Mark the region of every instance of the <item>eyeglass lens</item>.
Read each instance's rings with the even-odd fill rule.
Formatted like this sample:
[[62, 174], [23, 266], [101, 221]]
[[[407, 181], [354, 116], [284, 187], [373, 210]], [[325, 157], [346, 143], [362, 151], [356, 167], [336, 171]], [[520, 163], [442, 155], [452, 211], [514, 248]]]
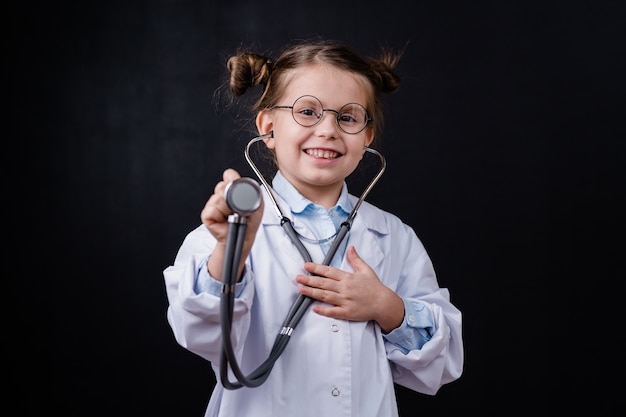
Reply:
[[366, 109], [361, 105], [357, 103], [349, 103], [345, 105], [338, 110], [328, 109], [324, 109], [320, 100], [313, 96], [306, 95], [299, 98], [293, 103], [292, 114], [295, 121], [302, 126], [309, 127], [318, 123], [322, 118], [324, 111], [330, 111], [336, 113], [336, 119], [339, 126], [345, 133], [358, 133], [364, 129], [368, 122], [368, 117]]

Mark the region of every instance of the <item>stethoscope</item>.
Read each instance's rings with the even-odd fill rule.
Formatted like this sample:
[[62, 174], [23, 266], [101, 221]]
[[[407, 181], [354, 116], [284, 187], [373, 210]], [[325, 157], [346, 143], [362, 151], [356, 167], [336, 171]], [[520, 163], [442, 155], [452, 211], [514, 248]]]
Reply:
[[[241, 370], [236, 359], [232, 345], [231, 334], [236, 282], [246, 228], [246, 218], [260, 207], [262, 196], [259, 184], [251, 178], [243, 177], [229, 183], [225, 190], [225, 198], [229, 208], [234, 212], [228, 218], [229, 225], [222, 274], [222, 288], [220, 308], [221, 318], [222, 342], [223, 346], [220, 361], [220, 377], [223, 387], [233, 390], [245, 387], [258, 387], [267, 379], [276, 361], [286, 347], [294, 330], [308, 308], [314, 300], [301, 294], [296, 299], [287, 313], [268, 358], [247, 376]], [[298, 237], [289, 218], [283, 215], [269, 185], [250, 156], [250, 148], [257, 142], [273, 135], [273, 131], [251, 139], [245, 149], [245, 158], [265, 189], [278, 216], [282, 227], [305, 261], [312, 262], [311, 256]], [[353, 221], [363, 201], [385, 171], [386, 161], [381, 153], [368, 147], [363, 147], [365, 151], [376, 155], [380, 158], [381, 166], [377, 174], [362, 193], [347, 219], [342, 224], [323, 262], [324, 265], [329, 265], [344, 238], [350, 229]], [[228, 364], [236, 378], [238, 382], [231, 382], [228, 377]]]

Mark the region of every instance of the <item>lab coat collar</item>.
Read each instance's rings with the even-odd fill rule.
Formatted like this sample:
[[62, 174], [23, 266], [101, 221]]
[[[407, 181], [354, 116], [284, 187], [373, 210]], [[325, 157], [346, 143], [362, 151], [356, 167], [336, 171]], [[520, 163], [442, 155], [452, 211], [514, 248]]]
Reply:
[[[279, 169], [275, 175], [272, 182], [272, 187], [277, 195], [278, 194], [285, 199], [289, 203], [291, 212], [296, 213], [301, 213], [308, 207], [315, 204], [303, 196], [282, 174]], [[336, 205], [347, 213], [351, 211], [354, 206], [348, 196], [347, 184], [344, 182], [342, 186], [342, 190]]]
[[[389, 233], [388, 225], [381, 210], [365, 201], [361, 205], [355, 217], [348, 235], [348, 245], [354, 245], [362, 258], [366, 260], [371, 267], [376, 267], [381, 263], [385, 256], [379, 242], [379, 237]], [[262, 222], [264, 228], [269, 229], [281, 226], [281, 219], [264, 189], [264, 210]], [[294, 246], [289, 243], [289, 239], [286, 233], [281, 233], [280, 241], [276, 242], [278, 247], [287, 255], [288, 259], [300, 259]], [[293, 221], [290, 208], [282, 198], [273, 192], [274, 197], [283, 215]], [[308, 248], [313, 259], [323, 259], [320, 246], [305, 244]], [[310, 238], [314, 237], [308, 229], [294, 225], [294, 230], [301, 235]], [[352, 270], [352, 266], [345, 257], [341, 269]], [[358, 197], [349, 194], [352, 204], [357, 204]]]
[[[382, 213], [374, 206], [365, 201], [361, 205], [356, 215], [352, 225], [352, 229], [371, 230], [379, 234], [384, 235], [389, 234], [389, 229]], [[267, 195], [267, 190], [264, 190], [264, 212], [262, 222], [265, 225], [280, 225], [281, 219], [275, 209], [270, 198]], [[276, 192], [272, 193], [283, 215], [293, 222], [293, 218], [290, 207]], [[348, 196], [353, 207], [358, 202], [358, 197], [350, 194]], [[299, 233], [304, 231], [297, 230]]]

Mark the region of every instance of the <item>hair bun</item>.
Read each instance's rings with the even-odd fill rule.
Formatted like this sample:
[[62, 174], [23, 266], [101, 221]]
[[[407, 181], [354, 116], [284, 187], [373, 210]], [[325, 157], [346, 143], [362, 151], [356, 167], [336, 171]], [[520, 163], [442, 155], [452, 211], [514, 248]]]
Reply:
[[243, 95], [247, 90], [260, 84], [265, 84], [269, 78], [271, 67], [271, 60], [264, 56], [246, 52], [231, 57], [227, 63], [227, 67], [230, 73], [230, 78], [229, 85], [232, 92], [238, 96]]

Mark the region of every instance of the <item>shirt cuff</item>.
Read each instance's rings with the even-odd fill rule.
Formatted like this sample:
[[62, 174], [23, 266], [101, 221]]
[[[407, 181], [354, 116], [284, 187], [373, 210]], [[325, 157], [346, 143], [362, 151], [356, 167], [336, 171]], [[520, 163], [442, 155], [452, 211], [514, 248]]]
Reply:
[[[209, 257], [201, 262], [196, 275], [196, 282], [194, 288], [196, 294], [207, 293], [216, 296], [221, 296], [222, 290], [222, 282], [211, 276], [208, 271], [207, 264]], [[244, 278], [239, 282], [235, 284], [235, 298], [239, 297], [245, 287], [246, 280], [245, 266], [243, 271]]]
[[401, 325], [397, 328], [388, 333], [383, 335], [385, 339], [399, 348], [406, 354], [412, 350], [421, 349], [423, 345], [431, 339], [433, 332], [434, 323], [432, 315], [429, 308], [425, 304], [415, 301], [411, 301], [403, 299], [405, 310], [405, 316]]

